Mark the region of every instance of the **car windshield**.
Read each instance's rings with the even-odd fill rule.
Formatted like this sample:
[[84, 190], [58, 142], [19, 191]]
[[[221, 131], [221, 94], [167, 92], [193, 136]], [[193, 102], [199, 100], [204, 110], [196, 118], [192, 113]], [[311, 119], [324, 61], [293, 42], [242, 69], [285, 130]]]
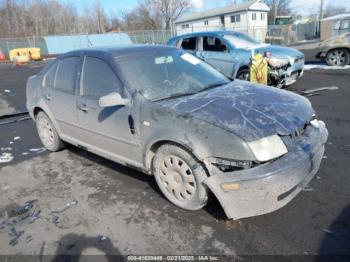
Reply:
[[144, 51], [129, 55], [117, 57], [115, 59], [122, 77], [127, 84], [136, 89], [146, 98], [152, 101], [167, 99], [194, 94], [221, 85], [231, 82], [225, 76], [204, 62], [192, 55], [181, 50], [157, 49], [158, 50]]
[[251, 37], [245, 34], [241, 33], [233, 33], [235, 34], [225, 35], [224, 38], [225, 39], [235, 46], [237, 48], [250, 48], [260, 44], [258, 41]]

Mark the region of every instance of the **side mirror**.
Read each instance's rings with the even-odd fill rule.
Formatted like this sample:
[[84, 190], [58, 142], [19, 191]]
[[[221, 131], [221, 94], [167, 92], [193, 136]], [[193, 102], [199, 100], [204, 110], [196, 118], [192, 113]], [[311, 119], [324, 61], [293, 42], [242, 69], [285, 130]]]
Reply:
[[99, 101], [99, 105], [100, 107], [104, 107], [123, 106], [129, 106], [131, 101], [129, 100], [131, 99], [126, 99], [122, 98], [120, 94], [116, 92], [114, 92], [102, 97], [100, 97]]

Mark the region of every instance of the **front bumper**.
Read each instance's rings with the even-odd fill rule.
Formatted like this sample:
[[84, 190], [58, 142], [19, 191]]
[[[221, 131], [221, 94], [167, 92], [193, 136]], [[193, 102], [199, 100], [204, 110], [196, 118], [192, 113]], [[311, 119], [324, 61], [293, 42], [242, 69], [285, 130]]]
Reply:
[[270, 79], [275, 79], [276, 83], [277, 81], [277, 86], [283, 87], [284, 86], [288, 86], [294, 84], [297, 80], [303, 76], [304, 70], [304, 58], [302, 57], [297, 59], [297, 63], [296, 61], [293, 65], [291, 65], [286, 69], [275, 69], [271, 68], [269, 69]]
[[320, 127], [316, 128], [311, 126], [308, 127], [303, 135], [295, 139], [295, 140], [289, 148], [289, 152], [284, 156], [277, 160], [254, 168], [233, 172], [223, 173], [216, 169], [218, 173], [211, 172], [211, 176], [204, 182], [215, 195], [222, 206], [228, 218], [236, 219], [255, 216], [265, 214], [276, 210], [282, 207], [292, 200], [311, 180], [318, 171], [325, 150], [324, 146], [327, 140], [328, 132], [323, 122], [320, 120]]

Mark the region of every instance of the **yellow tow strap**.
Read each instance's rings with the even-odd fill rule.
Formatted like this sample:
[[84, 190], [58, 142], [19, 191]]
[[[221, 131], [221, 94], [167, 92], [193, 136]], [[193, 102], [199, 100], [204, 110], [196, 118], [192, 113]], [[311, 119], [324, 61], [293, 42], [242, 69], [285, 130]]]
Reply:
[[252, 61], [250, 69], [250, 81], [254, 83], [264, 84], [267, 85], [268, 81], [268, 69], [267, 60], [263, 55], [258, 53], [252, 59]]

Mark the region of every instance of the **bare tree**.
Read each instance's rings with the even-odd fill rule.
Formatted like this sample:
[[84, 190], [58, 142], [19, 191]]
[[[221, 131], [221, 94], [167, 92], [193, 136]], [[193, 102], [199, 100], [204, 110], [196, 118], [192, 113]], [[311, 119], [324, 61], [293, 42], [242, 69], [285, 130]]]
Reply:
[[274, 24], [277, 16], [285, 15], [289, 15], [291, 12], [289, 5], [290, 7], [291, 0], [266, 0], [265, 2], [270, 8], [271, 9], [269, 13], [269, 22], [270, 24]]
[[192, 6], [192, 2], [189, 0], [146, 0], [145, 2], [146, 6], [148, 6], [154, 8], [159, 11], [159, 13], [161, 16], [163, 20], [165, 25], [165, 29], [167, 30], [171, 29], [172, 23], [184, 13], [185, 11], [189, 10]]

